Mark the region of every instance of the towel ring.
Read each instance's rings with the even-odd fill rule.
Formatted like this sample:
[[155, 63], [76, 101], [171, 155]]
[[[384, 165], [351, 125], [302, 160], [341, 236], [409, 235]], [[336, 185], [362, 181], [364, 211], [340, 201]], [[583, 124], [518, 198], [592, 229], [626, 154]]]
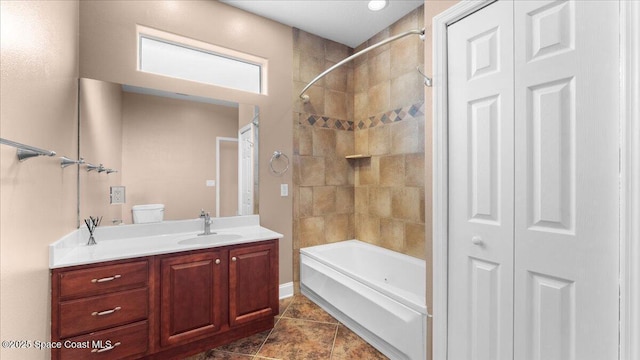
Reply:
[[[273, 154], [270, 161], [270, 168], [271, 170], [274, 174], [279, 176], [285, 174], [289, 167], [289, 159], [285, 154], [280, 151], [276, 150]], [[286, 161], [286, 166], [281, 170], [276, 170], [274, 167], [274, 160], [276, 160], [280, 158], [280, 157], [284, 157]]]

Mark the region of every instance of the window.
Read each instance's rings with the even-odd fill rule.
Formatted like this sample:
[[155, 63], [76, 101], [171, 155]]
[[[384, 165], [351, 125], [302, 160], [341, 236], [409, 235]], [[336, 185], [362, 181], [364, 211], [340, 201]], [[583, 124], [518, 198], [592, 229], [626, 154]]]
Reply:
[[139, 51], [139, 70], [145, 72], [192, 81], [255, 93], [265, 93], [264, 69], [267, 60], [228, 49], [171, 34], [161, 32], [157, 30], [139, 27]]

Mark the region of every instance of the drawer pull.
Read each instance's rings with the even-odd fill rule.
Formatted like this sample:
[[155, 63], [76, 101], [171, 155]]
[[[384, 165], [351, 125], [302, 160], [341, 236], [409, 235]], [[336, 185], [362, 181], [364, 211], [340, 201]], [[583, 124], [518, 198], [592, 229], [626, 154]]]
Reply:
[[112, 314], [119, 310], [121, 310], [121, 307], [117, 306], [119, 307], [115, 307], [114, 309], [97, 312], [93, 312], [92, 315], [93, 316], [100, 316]]
[[112, 350], [116, 347], [121, 345], [121, 343], [119, 342], [117, 342], [111, 346], [106, 347], [101, 349], [94, 349], [90, 352], [95, 353], [99, 353], [106, 352]]
[[92, 279], [91, 282], [94, 283], [100, 283], [112, 281], [121, 277], [121, 275], [114, 275], [114, 276], [97, 279]]

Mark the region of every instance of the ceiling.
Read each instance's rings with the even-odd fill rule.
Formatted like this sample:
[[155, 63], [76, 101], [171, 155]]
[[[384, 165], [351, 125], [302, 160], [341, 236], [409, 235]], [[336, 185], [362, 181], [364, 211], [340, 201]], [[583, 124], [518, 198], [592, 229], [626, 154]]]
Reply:
[[368, 0], [219, 0], [224, 3], [264, 17], [346, 45], [353, 48], [359, 45], [424, 3], [424, 0], [390, 0], [388, 7], [375, 13], [367, 8]]

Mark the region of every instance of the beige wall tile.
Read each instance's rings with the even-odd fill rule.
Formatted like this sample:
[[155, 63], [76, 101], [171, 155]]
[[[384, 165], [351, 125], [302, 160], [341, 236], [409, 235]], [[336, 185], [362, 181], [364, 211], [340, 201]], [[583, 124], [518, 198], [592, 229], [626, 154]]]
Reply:
[[[325, 63], [324, 58], [315, 57], [305, 52], [301, 52], [300, 61], [300, 80], [307, 83], [314, 79], [317, 75], [324, 71]], [[319, 80], [315, 83], [319, 86], [324, 86], [324, 78]]]
[[370, 154], [369, 149], [369, 133], [368, 129], [354, 129], [355, 153], [358, 154], [363, 154], [367, 155]]
[[392, 193], [391, 188], [385, 187], [369, 187], [369, 214], [381, 218], [387, 218], [392, 217], [391, 195]]
[[355, 143], [354, 132], [352, 131], [336, 130], [336, 141], [335, 156], [343, 158], [348, 155], [353, 155], [355, 151]]
[[336, 213], [341, 214], [350, 214], [354, 213], [355, 207], [355, 190], [354, 186], [338, 186], [336, 189]]
[[359, 120], [361, 120], [368, 118], [369, 106], [369, 100], [367, 92], [363, 92], [354, 94], [354, 105], [353, 103], [354, 111], [353, 109], [354, 114], [354, 118], [356, 125]]
[[296, 81], [300, 81], [300, 51], [298, 50], [294, 50], [293, 53], [293, 67], [292, 71], [293, 75], [293, 80]]
[[405, 183], [405, 160], [404, 155], [393, 155], [391, 156], [384, 156], [380, 158], [380, 185], [385, 186], [403, 186]]
[[[345, 45], [329, 40], [325, 40], [325, 57], [326, 59], [336, 63], [346, 58], [352, 54], [352, 49]], [[345, 66], [349, 67], [351, 64], [346, 64]]]
[[368, 62], [363, 62], [354, 68], [354, 92], [358, 93], [359, 92], [366, 92], [369, 87], [369, 67]]
[[[325, 86], [326, 88], [342, 92], [347, 92], [347, 87], [349, 68], [343, 65], [343, 66], [337, 68], [325, 76], [326, 81]], [[335, 64], [335, 62], [327, 61], [326, 60], [323, 71], [329, 68]]]
[[335, 154], [336, 142], [336, 130], [313, 127], [312, 130], [312, 135], [313, 143], [312, 147], [314, 156], [332, 156]]
[[324, 59], [325, 55], [325, 39], [298, 29], [293, 33], [294, 39], [294, 48], [299, 49], [302, 54], [306, 54], [313, 57], [320, 58]]
[[355, 198], [355, 214], [368, 214], [369, 210], [369, 187], [365, 186], [357, 186], [354, 188]]
[[390, 82], [386, 81], [375, 85], [370, 86], [368, 90], [368, 102], [369, 107], [368, 116], [372, 116], [390, 109]]
[[[312, 127], [310, 126], [299, 125], [297, 128], [298, 138], [297, 136], [298, 150], [298, 155], [313, 155], [313, 144]], [[296, 140], [294, 139], [294, 145]]]
[[318, 245], [325, 243], [325, 222], [323, 217], [310, 217], [299, 219], [299, 238], [300, 248], [311, 246]]
[[325, 185], [325, 162], [323, 157], [299, 156], [298, 176], [300, 186], [304, 186]]
[[379, 178], [379, 157], [373, 157], [369, 159], [363, 159], [355, 160], [357, 168], [356, 169], [356, 185], [367, 185], [378, 184]]
[[392, 79], [396, 78], [405, 73], [410, 73], [420, 79], [420, 75], [416, 70], [417, 65], [423, 65], [418, 61], [423, 50], [423, 44], [418, 36], [407, 36], [392, 43], [390, 53], [390, 78]]
[[420, 198], [420, 188], [410, 187], [405, 187], [403, 188], [394, 188], [392, 195], [392, 210], [394, 218], [409, 220], [418, 221], [421, 213], [420, 206], [421, 203]]
[[336, 207], [336, 186], [317, 186], [313, 188], [313, 216], [320, 216], [335, 213]]
[[327, 242], [330, 243], [341, 241], [349, 239], [349, 216], [342, 214], [333, 214], [325, 217], [325, 230], [326, 232], [325, 237]]
[[310, 99], [309, 102], [305, 103], [299, 98], [300, 91], [305, 87], [307, 83], [302, 83], [298, 90], [295, 91], [294, 96], [294, 103], [300, 112], [312, 114], [325, 114], [325, 101], [324, 94], [325, 90], [323, 86], [315, 85], [311, 86], [304, 94], [309, 95]]
[[405, 253], [411, 256], [417, 257], [421, 259], [425, 259], [426, 253], [426, 249], [425, 228], [424, 224], [418, 223], [413, 223], [409, 222], [405, 224]]
[[376, 217], [366, 215], [362, 215], [356, 214], [356, 238], [363, 241], [375, 244], [377, 244], [380, 238], [380, 219]]
[[390, 50], [380, 52], [380, 53], [369, 58], [370, 59], [368, 68], [369, 76], [369, 85], [372, 86], [388, 80], [390, 79]]
[[299, 211], [298, 213], [299, 217], [306, 217], [313, 216], [313, 187], [306, 187], [302, 186], [304, 187], [299, 187], [299, 202], [298, 200], [299, 206]]
[[425, 183], [425, 156], [423, 152], [419, 153], [405, 155], [405, 165], [404, 169], [405, 175], [405, 184], [408, 186], [424, 187]]
[[349, 169], [351, 166], [348, 160], [343, 157], [332, 156], [328, 157], [325, 157], [325, 181], [327, 185], [349, 185]]
[[390, 103], [391, 109], [394, 109], [424, 101], [424, 86], [423, 79], [420, 74], [416, 71], [414, 65], [414, 70], [403, 74], [391, 80], [390, 91]]
[[416, 120], [405, 120], [394, 123], [390, 125], [391, 153], [395, 154], [412, 153], [417, 153], [420, 149], [420, 142], [423, 138], [423, 134], [419, 132], [418, 124]]
[[398, 220], [392, 219], [380, 219], [380, 242], [382, 246], [388, 249], [400, 252], [404, 252], [404, 222]]
[[329, 89], [325, 89], [325, 111], [324, 115], [344, 120], [348, 119], [347, 118], [347, 92], [342, 92], [336, 91]]
[[[386, 28], [381, 31], [368, 40], [367, 47], [378, 43], [390, 37], [390, 28]], [[369, 60], [372, 57], [377, 55], [385, 51], [389, 50], [390, 45], [386, 44], [375, 49], [369, 52]]]
[[385, 155], [390, 153], [391, 148], [391, 144], [390, 129], [396, 124], [392, 124], [391, 126], [386, 125], [373, 127], [368, 130], [369, 134], [369, 154], [374, 155]]

